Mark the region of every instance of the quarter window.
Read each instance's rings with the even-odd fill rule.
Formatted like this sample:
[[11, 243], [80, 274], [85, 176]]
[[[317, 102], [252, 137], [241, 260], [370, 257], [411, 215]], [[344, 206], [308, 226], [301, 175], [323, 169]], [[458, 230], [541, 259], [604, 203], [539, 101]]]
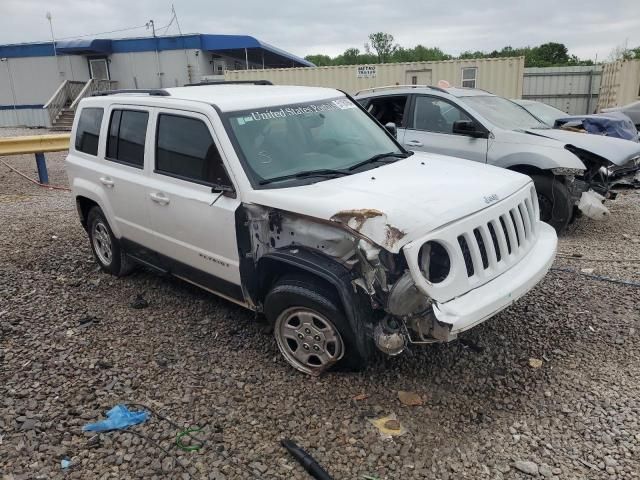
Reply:
[[145, 142], [149, 113], [144, 111], [124, 110], [114, 110], [111, 115], [106, 156], [109, 160], [117, 161], [137, 167], [142, 168], [144, 164], [144, 158]]
[[476, 88], [477, 71], [477, 67], [468, 67], [462, 69], [462, 87], [471, 88]]
[[75, 150], [83, 152], [95, 156], [97, 155], [100, 131], [103, 115], [103, 108], [83, 108], [81, 111], [76, 131], [75, 144]]
[[423, 96], [418, 96], [416, 99], [414, 113], [414, 129], [440, 133], [453, 134], [453, 123], [460, 120], [470, 120], [472, 119], [456, 106], [448, 102], [435, 97]]
[[220, 155], [207, 126], [200, 120], [193, 118], [168, 114], [159, 114], [158, 121], [156, 147], [156, 171], [162, 173], [201, 183], [231, 186]]

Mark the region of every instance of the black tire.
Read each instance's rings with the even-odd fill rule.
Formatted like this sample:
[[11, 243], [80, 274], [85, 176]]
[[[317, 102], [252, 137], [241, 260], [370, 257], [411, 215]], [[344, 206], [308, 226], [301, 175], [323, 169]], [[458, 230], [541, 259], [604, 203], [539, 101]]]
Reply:
[[554, 177], [542, 175], [530, 175], [533, 181], [537, 192], [541, 220], [555, 228], [558, 235], [563, 233], [573, 216], [573, 206], [570, 194], [566, 186]]
[[[132, 271], [134, 266], [130, 259], [127, 257], [119, 242], [114, 236], [110, 226], [104, 214], [100, 208], [96, 206], [90, 209], [87, 218], [87, 230], [92, 250], [95, 258], [101, 269], [105, 272], [119, 277], [126, 275]], [[110, 242], [110, 255], [106, 256], [103, 249], [99, 245], [103, 243]]]
[[[366, 367], [370, 350], [359, 348], [355, 335], [343, 310], [341, 303], [336, 294], [321, 281], [311, 276], [297, 275], [286, 275], [277, 281], [267, 295], [264, 304], [264, 312], [269, 321], [274, 325], [274, 335], [279, 348], [283, 356], [291, 366], [305, 373], [313, 375], [319, 375], [325, 371], [335, 369], [354, 371], [359, 371]], [[312, 371], [305, 370], [289, 358], [281, 345], [282, 339], [278, 339], [278, 319], [297, 308], [306, 309], [315, 312], [330, 321], [338, 332], [343, 344], [342, 357], [334, 363], [324, 368]], [[366, 335], [363, 330], [360, 335]], [[370, 340], [366, 342], [359, 342], [368, 344]]]

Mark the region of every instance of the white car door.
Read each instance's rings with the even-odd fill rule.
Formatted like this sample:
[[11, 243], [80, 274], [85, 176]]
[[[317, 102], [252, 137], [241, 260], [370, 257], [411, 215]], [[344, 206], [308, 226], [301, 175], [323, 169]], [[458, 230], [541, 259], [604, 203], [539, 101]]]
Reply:
[[216, 186], [233, 187], [220, 153], [221, 149], [211, 124], [205, 114], [159, 108], [154, 111], [152, 126], [156, 136], [152, 156], [152, 169], [147, 187], [146, 201], [149, 206], [153, 238], [152, 249], [158, 253], [162, 264], [172, 273], [235, 300], [242, 300], [238, 248], [236, 239], [235, 214], [241, 202], [233, 193], [221, 193]]
[[93, 180], [103, 189], [108, 205], [105, 205], [108, 217], [113, 222], [123, 241], [132, 241], [143, 245], [148, 243], [150, 226], [146, 204], [143, 200], [146, 177], [144, 168], [147, 146], [149, 108], [131, 105], [113, 105], [105, 111], [106, 120], [101, 136], [106, 139], [101, 143], [100, 160], [96, 161], [90, 175], [97, 177]]
[[456, 121], [469, 121], [478, 123], [460, 108], [447, 100], [437, 97], [426, 95], [416, 95], [413, 106], [410, 110], [407, 127], [401, 140], [407, 149], [443, 154], [485, 163], [487, 158], [488, 138], [479, 138], [468, 135], [453, 133], [453, 126]]

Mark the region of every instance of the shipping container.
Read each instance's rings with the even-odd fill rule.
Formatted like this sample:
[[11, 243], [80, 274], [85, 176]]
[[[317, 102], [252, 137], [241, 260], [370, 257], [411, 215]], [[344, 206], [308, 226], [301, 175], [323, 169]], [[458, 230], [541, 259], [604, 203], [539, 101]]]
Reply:
[[598, 106], [598, 110], [605, 108], [625, 105], [640, 100], [640, 60], [626, 60], [610, 63], [604, 66]]
[[368, 88], [391, 85], [436, 85], [441, 80], [446, 80], [453, 86], [475, 87], [509, 98], [520, 98], [522, 94], [524, 63], [524, 56], [503, 58], [473, 59], [426, 62], [417, 62], [297, 68], [241, 70], [225, 71], [225, 80], [269, 80], [275, 84], [288, 85], [319, 86], [340, 89], [352, 94]]
[[522, 98], [542, 102], [559, 109], [569, 114], [593, 114], [596, 108], [603, 66], [598, 64], [593, 66], [549, 67], [532, 67], [524, 69], [524, 77]]

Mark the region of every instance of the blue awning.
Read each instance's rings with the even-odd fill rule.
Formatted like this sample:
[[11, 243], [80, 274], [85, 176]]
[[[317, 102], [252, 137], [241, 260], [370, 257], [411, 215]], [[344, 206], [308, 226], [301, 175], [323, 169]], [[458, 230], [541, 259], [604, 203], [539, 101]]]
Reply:
[[64, 54], [79, 54], [83, 55], [92, 54], [110, 54], [112, 51], [112, 41], [108, 39], [78, 39], [80, 40], [57, 41], [56, 46], [57, 52]]
[[264, 53], [268, 58], [268, 64], [280, 63], [284, 66], [299, 66], [314, 67], [314, 64], [302, 58], [261, 41], [251, 36], [245, 35], [201, 35], [201, 48], [206, 51], [226, 53], [236, 54], [239, 58], [244, 58], [243, 54], [237, 55], [246, 49], [256, 52]]

